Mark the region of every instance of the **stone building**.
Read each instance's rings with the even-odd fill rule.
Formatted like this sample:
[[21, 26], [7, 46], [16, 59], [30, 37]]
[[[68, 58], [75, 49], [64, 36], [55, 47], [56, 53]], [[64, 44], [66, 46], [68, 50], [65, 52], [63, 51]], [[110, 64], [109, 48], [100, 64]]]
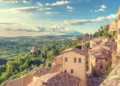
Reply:
[[86, 86], [86, 82], [87, 84], [86, 79], [86, 64], [87, 62], [86, 61], [88, 57], [88, 53], [84, 51], [77, 48], [70, 48], [72, 49], [68, 49], [63, 52], [62, 53], [62, 58], [63, 60], [62, 69], [63, 67], [62, 71], [69, 74], [81, 79], [81, 82], [77, 85], [80, 86]]
[[36, 47], [34, 45], [30, 51], [30, 53], [37, 53], [38, 51]]
[[53, 63], [54, 63], [51, 68], [44, 68], [44, 67], [39, 70], [33, 74], [33, 81], [27, 86], [87, 86], [86, 71], [86, 61], [88, 57], [88, 53], [85, 51], [81, 50], [77, 48], [71, 48], [69, 49], [68, 49], [61, 53], [62, 54], [58, 56], [54, 59]]
[[89, 51], [89, 60], [90, 58], [89, 62], [90, 60], [90, 64], [89, 67], [90, 65], [89, 70], [90, 74], [97, 76], [101, 76], [104, 71], [108, 68], [111, 63], [111, 49], [108, 47], [104, 45], [98, 45], [94, 47]]
[[109, 23], [109, 31], [115, 31], [117, 34], [117, 38], [116, 36], [117, 42], [117, 53], [120, 53], [120, 7], [119, 7], [117, 15], [117, 20], [113, 21]]
[[120, 8], [119, 6], [118, 13], [118, 22], [117, 27], [118, 25], [117, 29], [118, 27], [117, 34], [117, 53], [120, 53]]

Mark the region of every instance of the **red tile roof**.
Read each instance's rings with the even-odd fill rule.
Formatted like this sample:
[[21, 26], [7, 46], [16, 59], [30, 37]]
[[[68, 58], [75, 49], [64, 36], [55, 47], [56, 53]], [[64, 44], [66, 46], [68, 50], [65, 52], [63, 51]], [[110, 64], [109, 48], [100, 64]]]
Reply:
[[20, 77], [20, 78], [8, 81], [9, 82], [5, 85], [8, 86], [26, 86], [32, 82], [33, 80], [33, 76], [31, 75], [26, 75], [22, 77]]
[[68, 49], [62, 52], [62, 53], [66, 53], [70, 51], [72, 51], [80, 54], [86, 57], [88, 57], [88, 52], [77, 48], [72, 48]]
[[46, 84], [44, 85], [47, 86], [75, 86], [81, 81], [80, 78], [78, 78], [66, 73], [61, 73], [48, 80]]
[[33, 76], [35, 76], [39, 77], [44, 75], [48, 73], [49, 73], [50, 69], [51, 68], [40, 68], [40, 70], [39, 70], [36, 72], [35, 72]]

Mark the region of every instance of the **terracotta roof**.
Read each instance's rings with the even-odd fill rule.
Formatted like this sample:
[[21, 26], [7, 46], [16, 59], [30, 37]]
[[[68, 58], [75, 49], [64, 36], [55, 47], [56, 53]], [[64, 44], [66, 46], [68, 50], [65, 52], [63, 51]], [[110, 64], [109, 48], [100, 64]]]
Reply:
[[36, 72], [35, 72], [33, 76], [37, 76], [38, 77], [42, 76], [46, 74], [50, 71], [50, 68], [40, 68], [40, 70], [39, 70]]
[[50, 71], [50, 73], [61, 71], [62, 65], [60, 64], [53, 66]]
[[58, 56], [53, 59], [61, 59], [62, 57], [62, 55], [58, 55]]
[[33, 76], [37, 76], [38, 77], [42, 76], [46, 74], [57, 72], [61, 70], [62, 65], [58, 64], [59, 65], [56, 65], [50, 68], [43, 68], [45, 67], [41, 68], [40, 67], [40, 71], [39, 69], [37, 72], [35, 72]]
[[92, 54], [94, 54], [100, 52], [107, 52], [111, 50], [110, 48], [104, 45], [96, 45], [98, 46], [94, 46], [89, 52]]
[[49, 79], [55, 76], [61, 72], [54, 72], [56, 73], [52, 73], [46, 74], [44, 75], [39, 78], [38, 78], [29, 84], [28, 86], [44, 86], [43, 83], [45, 84]]
[[78, 53], [84, 56], [88, 57], [88, 52], [77, 48], [70, 48], [66, 50], [61, 53], [65, 53], [71, 51]]
[[48, 80], [45, 86], [76, 86], [80, 81], [80, 79], [73, 76], [69, 74], [65, 73], [61, 73]]
[[94, 58], [109, 58], [111, 56], [104, 52], [99, 52], [95, 54], [92, 55], [96, 57]]
[[28, 86], [28, 84], [30, 84], [33, 80], [33, 76], [31, 75], [25, 75], [25, 76], [12, 80], [8, 81], [6, 85], [7, 86]]
[[112, 49], [118, 44], [115, 42], [106, 42], [105, 45], [106, 46], [110, 48], [111, 49]]

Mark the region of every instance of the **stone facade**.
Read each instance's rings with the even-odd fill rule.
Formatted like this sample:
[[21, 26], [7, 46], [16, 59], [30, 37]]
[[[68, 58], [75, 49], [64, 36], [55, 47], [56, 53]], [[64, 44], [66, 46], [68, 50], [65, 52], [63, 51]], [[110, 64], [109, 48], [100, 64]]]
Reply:
[[110, 74], [107, 78], [107, 79], [103, 81], [103, 83], [99, 86], [120, 86], [120, 63], [119, 65], [115, 67], [115, 68]]
[[117, 31], [117, 20], [110, 22], [109, 25], [109, 31]]
[[117, 20], [110, 22], [109, 27], [109, 31], [116, 31], [117, 33], [117, 53], [120, 53], [120, 7], [119, 7], [117, 15]]
[[70, 49], [69, 49], [63, 52], [62, 55], [63, 59], [62, 57], [63, 61], [63, 66], [62, 64], [63, 68], [63, 72], [69, 73], [70, 74], [81, 79], [81, 81], [78, 86], [86, 86], [86, 82], [87, 84], [86, 79], [86, 60], [88, 56], [87, 52], [81, 50], [76, 48], [72, 48]]

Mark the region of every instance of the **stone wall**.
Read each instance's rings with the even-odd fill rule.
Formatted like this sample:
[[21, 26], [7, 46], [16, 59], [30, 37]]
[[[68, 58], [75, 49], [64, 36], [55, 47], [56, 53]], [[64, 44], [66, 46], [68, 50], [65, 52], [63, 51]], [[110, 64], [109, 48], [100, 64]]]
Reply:
[[113, 68], [117, 66], [120, 62], [120, 56], [118, 55], [117, 55], [113, 57], [112, 66]]
[[103, 80], [105, 81], [99, 86], [120, 86], [120, 64], [118, 64], [113, 70], [107, 78], [108, 79]]

